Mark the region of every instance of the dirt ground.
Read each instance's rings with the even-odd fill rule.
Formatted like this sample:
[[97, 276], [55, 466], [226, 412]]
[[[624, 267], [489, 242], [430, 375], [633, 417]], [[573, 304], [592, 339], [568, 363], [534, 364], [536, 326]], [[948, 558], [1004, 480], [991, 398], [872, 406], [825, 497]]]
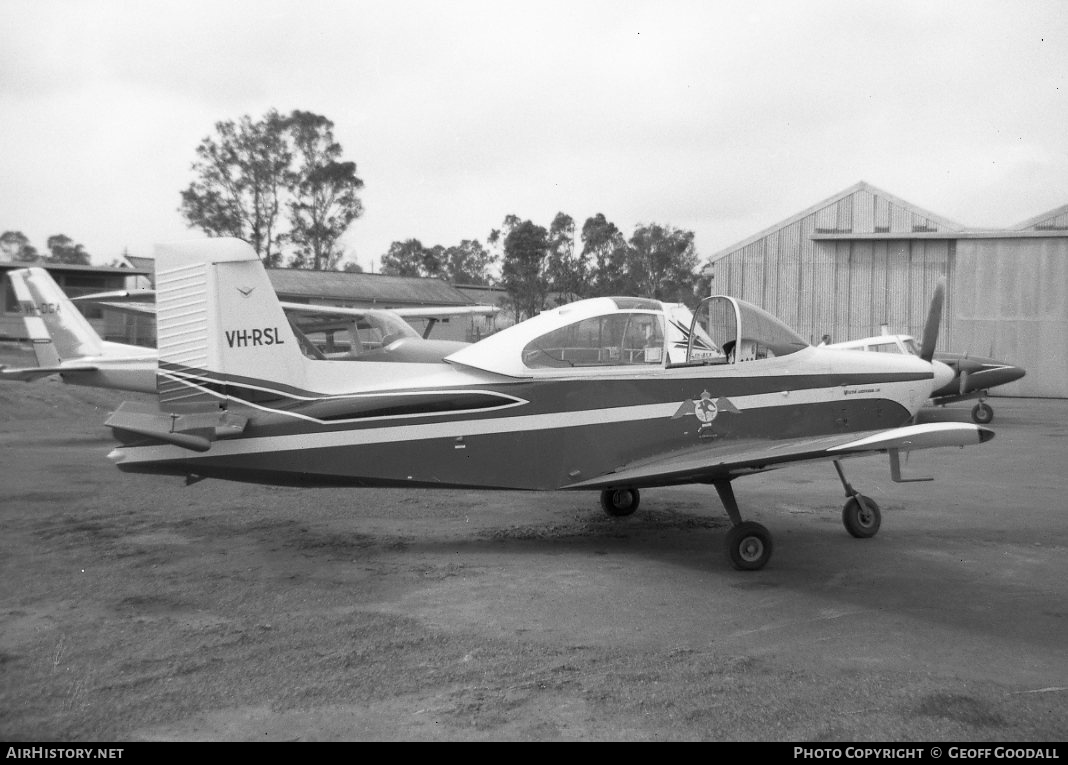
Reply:
[[[112, 442], [103, 422], [118, 402], [139, 396], [43, 381], [0, 385], [0, 739], [8, 741], [502, 740], [559, 741], [1064, 741], [1068, 725], [1068, 400], [993, 399], [995, 440], [975, 448], [917, 453], [905, 475], [935, 475], [935, 482], [892, 484], [884, 458], [846, 461], [849, 479], [883, 506], [883, 530], [872, 540], [854, 540], [841, 526], [842, 489], [830, 464], [807, 465], [739, 480], [735, 485], [743, 515], [769, 526], [777, 549], [767, 568], [756, 573], [732, 570], [723, 552], [726, 518], [710, 487], [645, 490], [637, 515], [616, 521], [600, 513], [596, 494], [389, 490], [304, 490], [121, 474], [106, 458]], [[931, 416], [965, 420], [970, 407], [962, 404]]]

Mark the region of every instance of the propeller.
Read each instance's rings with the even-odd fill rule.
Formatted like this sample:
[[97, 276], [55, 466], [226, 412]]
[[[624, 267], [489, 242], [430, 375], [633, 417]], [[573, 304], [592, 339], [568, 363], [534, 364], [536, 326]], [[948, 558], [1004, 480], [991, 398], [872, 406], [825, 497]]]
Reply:
[[930, 306], [927, 319], [923, 331], [920, 357], [928, 362], [932, 361], [937, 342], [943, 307], [945, 290], [945, 278], [941, 277], [937, 282]]

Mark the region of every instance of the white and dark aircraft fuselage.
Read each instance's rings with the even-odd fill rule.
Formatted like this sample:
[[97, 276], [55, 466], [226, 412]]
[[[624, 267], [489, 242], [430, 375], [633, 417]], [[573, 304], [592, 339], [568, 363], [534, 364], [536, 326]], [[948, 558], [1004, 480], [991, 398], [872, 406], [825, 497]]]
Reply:
[[[730, 482], [739, 477], [803, 461], [832, 460], [848, 497], [842, 521], [854, 537], [873, 537], [880, 525], [878, 505], [848, 484], [839, 462], [848, 457], [887, 452], [893, 480], [915, 480], [900, 477], [900, 451], [981, 443], [994, 433], [963, 423], [910, 424], [936, 384], [937, 369], [929, 356], [889, 355], [812, 347], [778, 319], [755, 306], [727, 296], [710, 296], [692, 313], [682, 305], [641, 298], [593, 298], [552, 309], [431, 362], [417, 355], [402, 363], [381, 361], [373, 353], [342, 362], [314, 351], [294, 334], [254, 252], [245, 242], [217, 239], [161, 248], [157, 253], [158, 405], [124, 404], [107, 420], [120, 444], [109, 456], [122, 471], [305, 486], [394, 486], [536, 490], [600, 490], [602, 508], [612, 516], [627, 516], [637, 509], [640, 488], [690, 483], [713, 484], [733, 525], [727, 536], [728, 556], [738, 569], [759, 569], [770, 559], [772, 539], [763, 525], [742, 520]], [[934, 346], [942, 293], [932, 303], [928, 346]]]

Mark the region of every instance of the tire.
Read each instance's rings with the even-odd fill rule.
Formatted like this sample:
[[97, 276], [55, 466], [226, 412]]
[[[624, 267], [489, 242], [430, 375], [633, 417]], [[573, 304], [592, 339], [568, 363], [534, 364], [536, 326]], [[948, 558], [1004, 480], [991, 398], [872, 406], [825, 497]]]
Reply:
[[740, 570], [758, 570], [764, 567], [770, 559], [773, 550], [772, 539], [769, 531], [759, 523], [746, 521], [732, 527], [728, 532], [726, 540], [726, 548], [727, 556], [734, 568]]
[[843, 508], [842, 515], [843, 524], [848, 532], [855, 538], [869, 538], [876, 535], [881, 525], [881, 512], [874, 500], [862, 495], [857, 495], [863, 497], [867, 510], [862, 506], [856, 497], [850, 497]]
[[979, 424], [987, 424], [991, 422], [993, 418], [993, 411], [991, 407], [985, 403], [978, 403], [971, 411], [973, 421]]
[[604, 511], [611, 517], [624, 517], [632, 515], [638, 508], [640, 501], [640, 492], [636, 489], [622, 488], [602, 491], [600, 497], [600, 502]]

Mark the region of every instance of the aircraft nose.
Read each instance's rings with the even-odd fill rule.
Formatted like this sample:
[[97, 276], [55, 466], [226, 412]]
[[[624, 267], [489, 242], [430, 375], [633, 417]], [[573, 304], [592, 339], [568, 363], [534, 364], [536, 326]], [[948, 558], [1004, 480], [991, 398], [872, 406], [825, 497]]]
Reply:
[[944, 363], [937, 360], [931, 360], [934, 374], [934, 379], [932, 391], [937, 391], [950, 383], [955, 378], [955, 372], [951, 367]]

